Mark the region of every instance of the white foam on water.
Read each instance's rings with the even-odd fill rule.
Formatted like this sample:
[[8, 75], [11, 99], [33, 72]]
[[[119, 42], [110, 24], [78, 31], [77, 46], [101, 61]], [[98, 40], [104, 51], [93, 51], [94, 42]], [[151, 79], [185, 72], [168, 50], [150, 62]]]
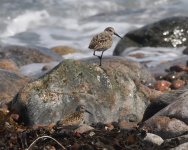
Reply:
[[[183, 55], [182, 52], [185, 48], [185, 47], [176, 48], [172, 48], [158, 47], [157, 48], [151, 47], [145, 47], [141, 48], [129, 48], [125, 50], [122, 54], [123, 57], [128, 58], [135, 61], [140, 62], [149, 62], [145, 64], [149, 67], [155, 66], [163, 62], [174, 60], [179, 57]], [[143, 54], [145, 56], [143, 57], [139, 58], [128, 56], [135, 54]]]
[[11, 20], [11, 21], [8, 25], [5, 31], [1, 35], [2, 38], [7, 37], [12, 36], [18, 33], [23, 32], [29, 29], [30, 28], [41, 25], [44, 20], [45, 18], [46, 20], [49, 16], [48, 12], [46, 10], [42, 10], [40, 11], [29, 11], [25, 12], [22, 14], [21, 14], [15, 18]]
[[49, 66], [51, 68], [56, 67], [54, 66], [58, 65], [59, 62], [52, 62], [48, 63], [34, 63], [22, 66], [20, 69], [21, 74], [25, 75], [26, 76], [33, 77], [31, 76], [41, 75], [43, 71], [42, 70], [43, 67], [45, 66]]
[[[0, 33], [0, 42], [9, 44], [32, 45], [36, 40], [36, 45], [50, 48], [59, 45], [66, 45], [78, 49], [82, 53], [74, 54], [70, 54], [63, 57], [77, 59], [92, 56], [92, 51], [88, 49], [89, 42], [94, 35], [103, 31], [106, 27], [110, 26], [114, 27], [116, 31], [119, 35], [124, 36], [128, 32], [134, 29], [140, 28], [144, 25], [161, 19], [167, 17], [184, 14], [186, 15], [188, 12], [186, 5], [188, 2], [187, 0], [158, 0], [154, 1], [148, 0], [103, 0], [96, 2], [96, 0], [55, 0], [57, 1], [49, 0], [34, 1], [30, 0], [24, 1], [24, 5], [18, 5], [19, 0], [15, 1], [7, 0], [6, 2], [7, 9], [1, 9], [1, 7], [5, 8], [2, 1], [0, 7], [0, 11], [7, 11], [2, 13], [8, 16], [4, 18], [9, 18], [6, 23], [7, 25], [3, 33]], [[115, 46], [120, 39], [114, 35], [113, 42], [114, 40], [113, 46], [109, 50], [105, 51], [104, 55], [112, 55]], [[20, 10], [12, 16], [8, 8], [15, 7]], [[170, 55], [168, 51], [165, 51], [164, 56], [175, 58], [174, 54]], [[29, 38], [27, 40], [27, 32], [29, 37], [31, 32], [38, 36], [33, 36], [33, 41]], [[23, 7], [27, 4], [31, 5], [27, 8]], [[148, 59], [150, 54], [147, 53]], [[148, 50], [140, 50], [144, 52]], [[163, 59], [161, 55], [160, 59]], [[155, 55], [158, 55], [154, 52]]]
[[74, 54], [69, 54], [61, 56], [65, 59], [74, 59], [77, 60], [75, 59], [88, 58], [93, 56], [93, 54], [91, 53], [72, 53]]

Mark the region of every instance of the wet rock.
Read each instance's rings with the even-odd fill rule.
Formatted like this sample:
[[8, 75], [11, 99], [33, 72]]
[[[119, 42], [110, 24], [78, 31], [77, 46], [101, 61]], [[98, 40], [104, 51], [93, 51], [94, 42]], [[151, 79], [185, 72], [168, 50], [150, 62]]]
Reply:
[[183, 134], [188, 130], [188, 126], [184, 122], [177, 119], [164, 116], [156, 116], [152, 118], [151, 117], [148, 121], [147, 119], [145, 126], [144, 124], [144, 129], [147, 130], [147, 131], [158, 135], [165, 139], [175, 137]]
[[28, 77], [32, 79], [36, 79], [48, 72], [57, 65], [60, 63], [58, 62], [51, 62], [47, 63], [34, 63], [22, 66], [21, 68], [20, 66], [20, 73], [23, 75]]
[[169, 72], [168, 74], [163, 77], [163, 79], [168, 80], [166, 81], [172, 82], [181, 78], [182, 74], [182, 72], [177, 72], [179, 73], [175, 72]]
[[155, 89], [163, 92], [164, 91], [168, 91], [170, 89], [171, 83], [167, 81], [164, 80], [160, 80], [156, 82], [154, 86]]
[[[75, 111], [76, 107], [80, 104], [86, 105], [87, 110], [94, 114], [86, 116], [85, 123], [101, 122], [106, 123], [123, 119], [132, 120], [132, 116], [134, 116], [136, 122], [141, 121], [143, 113], [149, 102], [148, 97], [134, 83], [134, 79], [152, 82], [153, 78], [149, 72], [143, 67], [139, 63], [128, 61], [118, 57], [111, 57], [103, 60], [102, 68], [98, 66], [99, 59], [87, 59], [76, 61], [70, 60], [66, 60], [61, 63], [46, 75], [35, 81], [30, 83], [21, 90], [14, 102], [13, 109], [17, 110], [22, 117], [22, 120], [27, 124], [48, 124], [54, 122], [56, 122], [62, 118]], [[93, 63], [97, 62], [97, 64]]]
[[143, 128], [148, 130], [150, 132], [158, 135], [162, 137], [163, 138], [171, 138], [182, 135], [183, 134], [188, 131], [188, 109], [188, 100], [187, 102], [188, 95], [188, 91], [186, 91], [179, 96], [178, 96], [174, 102], [167, 106], [157, 113], [152, 117], [144, 122]]
[[17, 66], [12, 60], [8, 59], [0, 59], [0, 68], [3, 69], [12, 71], [17, 72], [19, 72], [19, 70]]
[[13, 45], [9, 46], [5, 46], [0, 48], [0, 59], [10, 59], [15, 62], [18, 67], [29, 64], [34, 63], [45, 63], [53, 61], [58, 61], [62, 60], [61, 56], [60, 56], [52, 51], [46, 48], [38, 47], [28, 47]]
[[153, 73], [154, 76], [164, 75], [163, 76], [167, 75], [168, 72], [166, 72], [170, 70], [168, 69], [173, 66], [177, 66], [178, 64], [178, 66], [183, 65], [181, 66], [186, 66], [187, 62], [187, 56], [184, 56], [180, 57], [172, 61], [168, 61], [166, 62], [151, 68], [148, 69]]
[[19, 90], [20, 89], [28, 82], [27, 79], [13, 72], [8, 71], [3, 69], [0, 69], [0, 105], [2, 105], [2, 104], [10, 102], [17, 93]]
[[114, 125], [111, 123], [109, 123], [105, 125], [105, 130], [106, 130], [110, 131], [114, 129]]
[[142, 53], [137, 53], [135, 54], [130, 54], [127, 56], [138, 58], [144, 58], [146, 56]]
[[146, 109], [143, 116], [142, 122], [143, 122], [151, 117], [159, 111], [161, 110], [170, 104], [177, 100], [178, 97], [183, 93], [187, 91], [188, 90], [178, 90], [174, 91], [170, 91], [172, 92], [162, 94], [157, 97], [151, 101], [151, 102]]
[[174, 17], [170, 18], [167, 18], [163, 20], [145, 26], [141, 28], [127, 33], [124, 37], [117, 45], [113, 53], [113, 55], [120, 55], [129, 47], [178, 47], [187, 46], [188, 44], [188, 40], [187, 42], [188, 36], [188, 32], [187, 34], [188, 26], [188, 17]]
[[57, 46], [55, 47], [50, 48], [52, 49], [52, 50], [60, 55], [65, 55], [73, 53], [77, 52], [76, 51], [75, 49], [68, 46]]
[[[141, 81], [139, 82], [146, 84], [144, 85], [149, 85], [150, 83], [154, 83], [155, 81], [155, 80], [152, 74], [142, 65], [141, 64], [134, 61], [127, 60], [121, 57], [114, 56], [112, 57], [107, 57], [103, 58], [102, 67], [103, 68], [104, 66], [106, 70], [112, 70], [111, 67], [120, 69], [120, 67], [122, 67], [126, 69], [122, 69], [123, 73], [123, 75], [128, 75], [132, 80], [137, 81]], [[94, 58], [91, 58], [83, 60], [84, 61], [87, 63], [91, 64], [95, 63], [98, 67], [99, 63], [99, 59]], [[137, 84], [136, 82], [135, 84]]]
[[173, 72], [174, 71], [175, 72], [188, 71], [188, 69], [186, 65], [175, 65], [171, 67], [170, 66], [169, 71]]
[[188, 134], [187, 134], [173, 138], [169, 139], [167, 139], [162, 143], [161, 147], [165, 148], [169, 146], [170, 144], [172, 148], [173, 145], [174, 148], [178, 148], [179, 146], [184, 144], [187, 143], [188, 143]]
[[188, 47], [187, 47], [183, 50], [183, 54], [188, 55]]
[[183, 144], [182, 144], [174, 148], [169, 149], [171, 150], [187, 150], [188, 148], [188, 142]]
[[173, 89], [177, 89], [181, 88], [185, 85], [185, 81], [183, 80], [178, 79], [178, 80], [173, 81], [171, 86], [172, 86]]
[[158, 145], [160, 145], [165, 141], [159, 136], [151, 133], [147, 133], [146, 137], [143, 139], [144, 141], [145, 142]]
[[143, 92], [143, 94], [144, 94], [148, 97], [151, 102], [161, 95], [163, 94], [163, 92], [153, 89], [152, 89], [148, 87], [150, 84], [149, 85], [145, 84], [148, 86], [146, 86], [143, 84], [139, 82], [134, 81], [136, 82], [135, 83], [139, 89], [139, 90]]

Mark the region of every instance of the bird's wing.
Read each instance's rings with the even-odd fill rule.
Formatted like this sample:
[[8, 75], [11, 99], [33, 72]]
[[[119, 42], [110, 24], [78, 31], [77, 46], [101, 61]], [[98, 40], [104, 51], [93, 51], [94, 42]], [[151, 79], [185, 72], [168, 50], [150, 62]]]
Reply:
[[70, 124], [72, 123], [75, 124], [73, 123], [78, 121], [80, 117], [83, 117], [81, 115], [83, 114], [76, 112], [74, 113], [69, 115], [65, 117], [62, 121], [63, 124]]
[[107, 33], [103, 32], [102, 33], [95, 35], [92, 39], [89, 45], [89, 48], [92, 49], [96, 50], [99, 49], [104, 49], [102, 48], [106, 49], [110, 47], [111, 47], [112, 43], [112, 36]]

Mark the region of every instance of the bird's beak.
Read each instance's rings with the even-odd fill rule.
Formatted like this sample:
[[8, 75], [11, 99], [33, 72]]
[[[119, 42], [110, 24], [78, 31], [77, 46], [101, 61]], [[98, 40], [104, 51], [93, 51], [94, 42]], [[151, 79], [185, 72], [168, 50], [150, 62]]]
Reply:
[[119, 38], [124, 39], [120, 36], [115, 32], [114, 31], [114, 35], [118, 36]]
[[84, 111], [88, 113], [92, 115], [94, 115], [92, 113], [87, 110]]

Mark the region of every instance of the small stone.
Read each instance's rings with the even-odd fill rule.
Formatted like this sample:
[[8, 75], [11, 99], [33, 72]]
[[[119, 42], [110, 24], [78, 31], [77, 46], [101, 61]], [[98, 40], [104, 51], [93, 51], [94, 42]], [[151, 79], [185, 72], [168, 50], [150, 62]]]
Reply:
[[54, 146], [48, 145], [44, 147], [44, 150], [56, 150], [56, 148]]
[[83, 133], [93, 130], [94, 128], [88, 125], [84, 124], [82, 125], [78, 128], [75, 130], [74, 131], [74, 132], [82, 134]]
[[185, 85], [185, 81], [178, 79], [174, 81], [173, 81], [171, 86], [172, 86], [173, 89], [178, 89], [184, 86]]
[[19, 117], [19, 115], [17, 114], [11, 114], [12, 119], [16, 121], [18, 121]]
[[91, 137], [95, 135], [95, 131], [94, 133], [93, 131], [89, 133], [89, 137], [90, 135]]
[[115, 128], [114, 127], [111, 123], [110, 123], [108, 124], [106, 124], [105, 129], [106, 130], [110, 131]]
[[188, 68], [184, 65], [175, 65], [169, 68], [171, 69], [168, 69], [172, 72], [177, 72], [186, 71], [187, 69]]
[[137, 53], [135, 54], [130, 54], [127, 56], [131, 57], [140, 58], [144, 58], [145, 56], [145, 54], [141, 53]]
[[129, 122], [125, 120], [122, 120], [119, 124], [119, 126], [121, 129], [125, 129], [132, 130], [132, 129], [137, 127], [137, 123], [133, 122]]
[[42, 67], [42, 71], [46, 71], [51, 69], [51, 66], [47, 65], [46, 65]]
[[147, 133], [146, 137], [143, 139], [144, 141], [150, 143], [158, 145], [160, 145], [165, 141], [159, 136], [151, 133]]
[[171, 83], [165, 80], [159, 80], [161, 81], [157, 81], [154, 86], [156, 90], [162, 91], [166, 91], [170, 89], [170, 87]]

